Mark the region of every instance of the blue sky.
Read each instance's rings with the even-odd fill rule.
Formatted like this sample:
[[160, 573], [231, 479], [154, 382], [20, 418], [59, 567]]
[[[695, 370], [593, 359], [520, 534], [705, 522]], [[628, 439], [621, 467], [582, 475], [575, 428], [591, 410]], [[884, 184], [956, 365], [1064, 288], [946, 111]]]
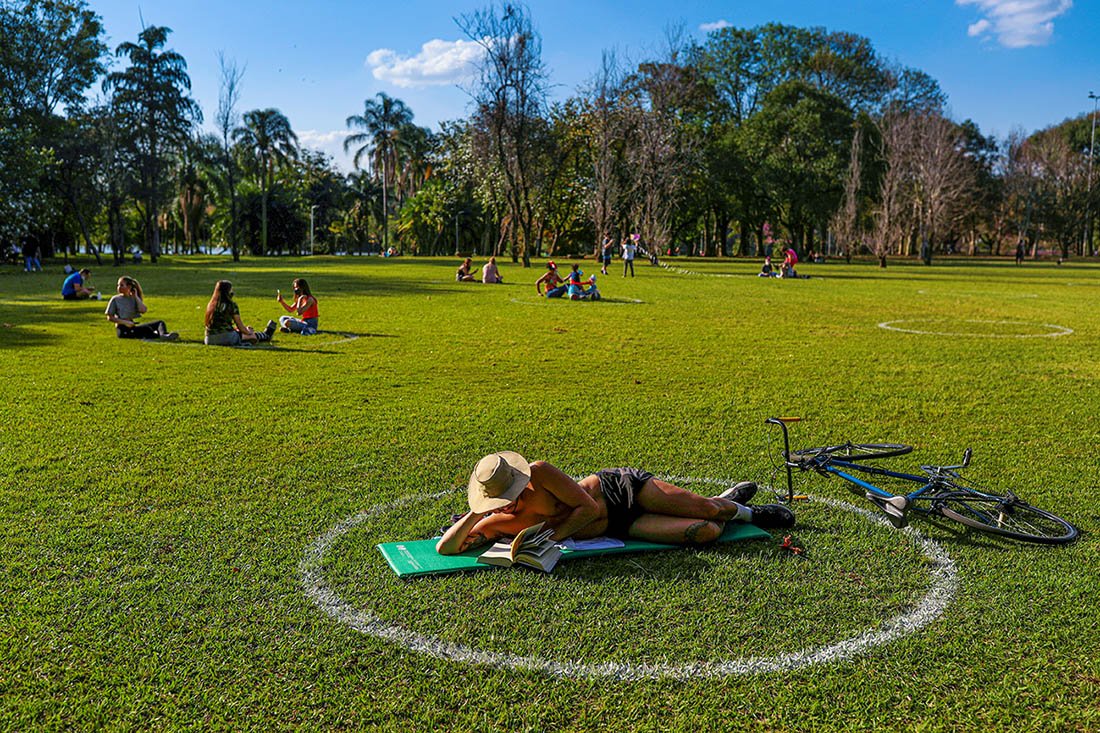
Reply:
[[[1100, 17], [1096, 4], [1079, 0], [748, 0], [720, 2], [709, 0], [606, 2], [602, 0], [530, 0], [527, 5], [543, 41], [543, 55], [556, 96], [567, 97], [594, 74], [604, 51], [614, 51], [619, 59], [636, 63], [659, 51], [671, 27], [700, 39], [716, 24], [750, 27], [769, 22], [850, 31], [869, 38], [880, 55], [932, 74], [946, 91], [953, 118], [976, 120], [983, 132], [1003, 138], [1015, 127], [1030, 132], [1092, 110], [1089, 91], [1100, 93], [1100, 57], [1094, 44]], [[363, 101], [381, 91], [404, 100], [415, 113], [417, 123], [437, 130], [439, 121], [466, 116], [468, 96], [458, 85], [469, 68], [471, 49], [454, 19], [486, 4], [414, 0], [403, 3], [338, 0], [316, 0], [310, 5], [269, 0], [90, 0], [90, 7], [102, 17], [111, 48], [136, 37], [144, 23], [171, 27], [169, 46], [187, 58], [195, 97], [209, 121], [216, 108], [219, 89], [219, 51], [245, 69], [240, 111], [275, 106], [288, 117], [303, 145], [331, 153], [343, 168], [351, 167], [341, 152], [346, 116], [362, 112]]]

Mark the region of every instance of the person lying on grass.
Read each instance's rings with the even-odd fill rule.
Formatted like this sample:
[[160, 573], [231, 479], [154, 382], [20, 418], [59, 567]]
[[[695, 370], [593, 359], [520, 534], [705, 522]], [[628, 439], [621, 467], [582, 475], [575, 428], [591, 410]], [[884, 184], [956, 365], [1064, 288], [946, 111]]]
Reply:
[[658, 479], [646, 471], [630, 468], [605, 469], [577, 481], [546, 461], [527, 462], [519, 453], [503, 451], [481, 458], [467, 483], [470, 510], [445, 531], [435, 548], [442, 555], [454, 554], [513, 535], [542, 521], [554, 530], [553, 539], [587, 539], [602, 536], [697, 546], [717, 541], [727, 521], [744, 521], [763, 528], [789, 528], [795, 524], [794, 514], [782, 505], [746, 506], [757, 490], [755, 482], [741, 482], [715, 497], [705, 497]]

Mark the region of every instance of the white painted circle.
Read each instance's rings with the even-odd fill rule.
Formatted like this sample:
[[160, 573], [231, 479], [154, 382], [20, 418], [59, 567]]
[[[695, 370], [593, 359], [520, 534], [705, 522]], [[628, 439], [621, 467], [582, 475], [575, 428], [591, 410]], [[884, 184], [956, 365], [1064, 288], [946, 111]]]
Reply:
[[637, 299], [611, 299], [602, 297], [598, 301], [588, 300], [573, 301], [563, 296], [563, 298], [547, 299], [543, 297], [536, 301], [516, 298], [511, 299], [512, 303], [524, 305], [537, 305], [550, 300], [560, 300], [566, 302], [589, 303], [598, 303], [602, 305], [613, 306], [641, 304], [645, 301]]
[[[350, 333], [321, 331], [315, 336], [302, 337], [302, 345], [328, 346], [352, 342], [359, 339], [359, 335]], [[281, 338], [279, 342], [272, 341], [254, 345], [216, 346], [212, 348], [232, 348], [251, 351], [279, 351], [284, 342]], [[208, 346], [202, 340], [194, 341], [189, 340], [171, 341], [148, 339], [141, 341], [152, 344], [171, 344], [175, 346], [194, 347], [204, 347]], [[325, 341], [317, 340], [318, 335], [324, 335], [342, 337], [333, 340]], [[293, 337], [297, 338], [298, 334], [280, 334], [288, 338]], [[291, 341], [291, 345], [297, 342]]]
[[[953, 298], [966, 297], [972, 297], [976, 298], [983, 297], [993, 297], [999, 300], [1012, 299], [1036, 299], [1040, 296], [1034, 293], [1022, 293], [1008, 294], [988, 292], [971, 291], [967, 292], [951, 291], [948, 295]], [[941, 294], [937, 292], [921, 289], [916, 292], [921, 295], [930, 295], [935, 296]]]
[[931, 323], [934, 327], [936, 323], [943, 323], [948, 329], [952, 322], [923, 319], [900, 319], [878, 323], [878, 327], [888, 330], [912, 334], [960, 337], [989, 338], [1052, 338], [1072, 334], [1072, 329], [1054, 324], [1018, 321], [970, 319], [954, 321], [953, 323], [1014, 326], [1034, 328], [1039, 326], [1050, 330], [1044, 333], [1006, 333], [1000, 334], [965, 331], [932, 330], [904, 327], [897, 324]]
[[[940, 545], [911, 527], [896, 531], [887, 520], [865, 509], [834, 500], [814, 497], [816, 501], [857, 514], [884, 528], [901, 533], [930, 560], [932, 586], [915, 607], [853, 637], [824, 646], [768, 657], [746, 657], [714, 662], [697, 662], [682, 664], [641, 664], [619, 663], [591, 664], [485, 651], [436, 639], [386, 622], [340, 598], [326, 583], [322, 570], [324, 555], [337, 540], [372, 516], [416, 501], [438, 499], [454, 492], [447, 491], [419, 497], [408, 497], [364, 511], [339, 523], [308, 546], [298, 568], [305, 594], [329, 617], [357, 631], [435, 658], [492, 667], [534, 671], [565, 678], [613, 678], [625, 680], [667, 678], [682, 680], [784, 671], [845, 660], [918, 631], [941, 615], [955, 596], [958, 584], [955, 562]], [[668, 477], [673, 480], [727, 485], [717, 480]]]
[[726, 278], [741, 277], [740, 275], [725, 273], [704, 273], [680, 267], [668, 265], [662, 262], [659, 266], [669, 272], [689, 276], [711, 277]]

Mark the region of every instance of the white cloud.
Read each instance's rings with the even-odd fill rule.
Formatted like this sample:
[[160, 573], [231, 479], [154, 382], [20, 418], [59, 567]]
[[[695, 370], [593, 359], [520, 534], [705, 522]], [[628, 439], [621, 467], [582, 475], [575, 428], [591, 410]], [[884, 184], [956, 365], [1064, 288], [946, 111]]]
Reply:
[[328, 131], [305, 130], [296, 132], [301, 147], [324, 152], [331, 156], [339, 169], [346, 172], [352, 170], [351, 157], [343, 151], [343, 142], [350, 132], [346, 130]]
[[484, 53], [483, 47], [476, 42], [463, 40], [449, 41], [434, 39], [423, 44], [420, 53], [411, 57], [402, 56], [392, 49], [376, 49], [368, 55], [366, 63], [375, 78], [405, 88], [455, 84], [470, 78], [477, 62]]
[[713, 22], [700, 24], [699, 29], [704, 32], [709, 32], [733, 26], [732, 24], [724, 19], [721, 19]]
[[987, 19], [984, 18], [968, 26], [968, 35], [972, 37], [977, 37], [988, 31], [992, 27], [992, 23]]
[[1072, 0], [955, 0], [958, 6], [975, 5], [982, 11], [984, 18], [968, 26], [968, 34], [973, 37], [994, 34], [1001, 45], [1011, 48], [1046, 45], [1053, 35], [1054, 20], [1068, 11], [1073, 5]]

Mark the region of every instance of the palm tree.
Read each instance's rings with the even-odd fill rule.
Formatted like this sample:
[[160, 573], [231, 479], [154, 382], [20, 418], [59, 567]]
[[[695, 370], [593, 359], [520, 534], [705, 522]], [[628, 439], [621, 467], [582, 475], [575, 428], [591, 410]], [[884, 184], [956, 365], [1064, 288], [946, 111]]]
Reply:
[[365, 99], [363, 115], [351, 115], [345, 120], [348, 128], [363, 130], [349, 135], [344, 142], [344, 151], [349, 152], [354, 146], [353, 164], [358, 171], [363, 155], [369, 155], [375, 171], [380, 167], [383, 190], [383, 248], [388, 250], [388, 191], [392, 186], [397, 166], [398, 151], [402, 147], [401, 130], [412, 123], [413, 113], [404, 102], [380, 92], [375, 99]]
[[268, 198], [276, 167], [296, 158], [298, 150], [298, 140], [287, 118], [277, 108], [247, 111], [243, 116], [243, 126], [237, 128], [233, 134], [235, 141], [245, 147], [255, 156], [254, 160], [261, 191], [261, 241], [262, 251], [266, 254], [268, 250]]
[[128, 57], [130, 64], [126, 69], [109, 74], [103, 86], [112, 93], [112, 102], [125, 118], [131, 137], [140, 178], [140, 194], [145, 203], [144, 210], [146, 234], [152, 261], [156, 262], [160, 250], [159, 209], [164, 183], [162, 178], [166, 148], [185, 144], [193, 122], [202, 122], [201, 108], [187, 95], [191, 87], [185, 59], [176, 51], [162, 50], [172, 29], [152, 26], [141, 30], [138, 43], [126, 42], [118, 47], [115, 55]]
[[431, 177], [433, 170], [431, 156], [435, 143], [435, 139], [430, 129], [407, 124], [399, 132], [399, 137], [403, 144], [403, 150], [405, 154], [399, 164], [396, 184], [402, 201], [416, 195], [419, 190]]

